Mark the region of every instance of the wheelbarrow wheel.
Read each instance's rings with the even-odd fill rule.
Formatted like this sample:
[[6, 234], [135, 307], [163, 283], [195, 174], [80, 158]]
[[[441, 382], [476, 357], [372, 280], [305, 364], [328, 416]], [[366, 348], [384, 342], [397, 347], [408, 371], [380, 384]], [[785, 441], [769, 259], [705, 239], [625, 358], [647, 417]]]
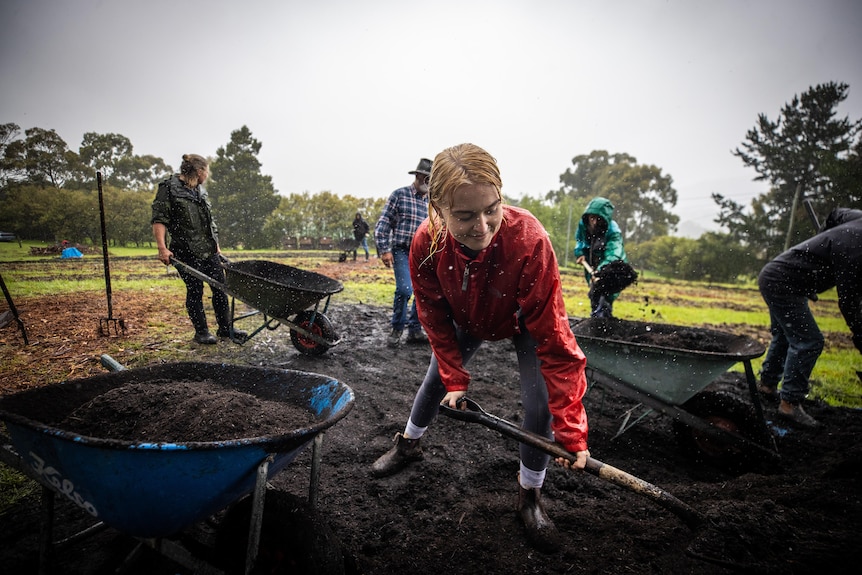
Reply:
[[[325, 340], [332, 340], [336, 339], [336, 334], [334, 328], [328, 319], [324, 314], [310, 310], [306, 310], [297, 314], [293, 323], [306, 330]], [[324, 353], [329, 349], [329, 345], [319, 343], [295, 330], [291, 328], [290, 333], [291, 340], [295, 348], [304, 354], [316, 356]]]
[[[734, 432], [759, 445], [768, 447], [769, 443], [752, 407], [737, 395], [723, 391], [704, 391], [696, 395], [683, 405], [682, 409], [724, 430]], [[710, 464], [734, 472], [743, 471], [758, 465], [760, 459], [754, 449], [739, 441], [718, 438], [691, 427], [680, 421], [674, 421], [673, 426], [675, 436], [683, 453], [699, 462]]]

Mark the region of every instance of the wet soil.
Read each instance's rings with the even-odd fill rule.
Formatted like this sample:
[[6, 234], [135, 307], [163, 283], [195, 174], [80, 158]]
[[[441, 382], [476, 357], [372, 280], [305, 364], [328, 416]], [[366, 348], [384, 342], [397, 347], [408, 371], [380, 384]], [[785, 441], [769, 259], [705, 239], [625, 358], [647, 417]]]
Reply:
[[[395, 351], [385, 347], [389, 311], [381, 307], [334, 304], [327, 315], [343, 341], [316, 358], [296, 352], [285, 329], [262, 333], [241, 347], [226, 341], [200, 352], [202, 359], [327, 374], [351, 386], [356, 397], [352, 411], [323, 435], [319, 484], [311, 491], [312, 449], [308, 449], [272, 479], [264, 551], [272, 555], [273, 541], [302, 542], [300, 549], [279, 548], [281, 573], [495, 573], [856, 573], [862, 557], [858, 536], [862, 529], [862, 412], [810, 402], [804, 408], [824, 425], [811, 431], [777, 418], [774, 403], [764, 403], [766, 424], [781, 458], [777, 463], [743, 451], [736, 458], [747, 464], [731, 469], [708, 458], [690, 456], [678, 447], [670, 417], [653, 412], [617, 438], [616, 433], [630, 409], [637, 417], [636, 403], [600, 386], [593, 386], [584, 400], [590, 422], [591, 456], [667, 491], [705, 517], [696, 528], [650, 499], [593, 476], [550, 466], [543, 492], [545, 503], [565, 542], [560, 552], [545, 555], [529, 547], [516, 515], [518, 455], [516, 442], [480, 425], [438, 416], [423, 440], [425, 458], [392, 477], [374, 480], [369, 473], [371, 463], [391, 446], [394, 433], [402, 431], [415, 393], [427, 368], [430, 350], [426, 345], [405, 345]], [[469, 366], [473, 379], [469, 395], [487, 411], [516, 424], [521, 420], [517, 363], [511, 343], [486, 343]], [[6, 573], [35, 573], [39, 532], [39, 498], [30, 497], [0, 514], [0, 560]], [[74, 574], [114, 573], [136, 542], [109, 529], [54, 554], [55, 572]], [[126, 573], [190, 573], [188, 569], [147, 550], [128, 564]], [[87, 524], [91, 519], [58, 498], [55, 529], [58, 539]], [[244, 536], [235, 525], [235, 512], [204, 528], [222, 548]], [[709, 387], [738, 396], [753, 406], [742, 372], [728, 371]], [[99, 370], [91, 355], [85, 360], [70, 358], [81, 374]], [[118, 352], [120, 361], [130, 361], [141, 353], [131, 350]], [[136, 330], [136, 315], [124, 308], [130, 330]], [[245, 417], [227, 408], [223, 420]], [[8, 343], [15, 337], [14, 326], [3, 330]], [[312, 492], [316, 496], [314, 511], [304, 503]], [[668, 376], [685, 380], [685, 374], [673, 373]]]

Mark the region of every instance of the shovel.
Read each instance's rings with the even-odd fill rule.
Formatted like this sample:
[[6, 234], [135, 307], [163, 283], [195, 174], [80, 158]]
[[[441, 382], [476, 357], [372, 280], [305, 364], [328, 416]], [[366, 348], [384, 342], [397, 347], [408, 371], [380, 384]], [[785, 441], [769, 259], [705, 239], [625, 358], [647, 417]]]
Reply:
[[[584, 470], [590, 474], [646, 497], [680, 517], [689, 528], [693, 529], [704, 523], [705, 518], [697, 511], [662, 489], [630, 474], [593, 458], [589, 457]], [[455, 419], [475, 423], [479, 423], [508, 437], [541, 450], [556, 458], [562, 457], [572, 463], [576, 462], [576, 456], [557, 444], [539, 435], [522, 429], [507, 421], [486, 412], [474, 401], [465, 397], [460, 400], [467, 409], [453, 409], [441, 403], [440, 409], [443, 414]]]

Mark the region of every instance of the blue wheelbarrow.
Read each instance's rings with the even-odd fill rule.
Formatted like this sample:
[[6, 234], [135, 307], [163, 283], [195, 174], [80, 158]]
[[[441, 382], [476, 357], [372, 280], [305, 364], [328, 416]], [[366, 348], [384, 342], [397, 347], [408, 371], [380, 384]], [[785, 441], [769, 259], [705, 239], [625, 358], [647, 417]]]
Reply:
[[[281, 369], [188, 362], [117, 371], [29, 390], [0, 398], [0, 419], [6, 424], [12, 448], [20, 459], [21, 470], [117, 531], [145, 540], [171, 536], [219, 512], [251, 493], [261, 508], [267, 480], [291, 463], [310, 443], [319, 441], [322, 433], [347, 415], [354, 403], [354, 393], [347, 385], [324, 375]], [[308, 412], [310, 425], [273, 436], [249, 437], [224, 441], [175, 443], [130, 441], [79, 435], [54, 426], [78, 407], [109, 390], [128, 384], [159, 384], [166, 381], [210, 381], [231, 390], [250, 394], [262, 400], [284, 402]], [[249, 565], [255, 556], [260, 525], [257, 517], [250, 526]], [[317, 475], [312, 468], [312, 489]], [[9, 462], [8, 452], [2, 460]]]

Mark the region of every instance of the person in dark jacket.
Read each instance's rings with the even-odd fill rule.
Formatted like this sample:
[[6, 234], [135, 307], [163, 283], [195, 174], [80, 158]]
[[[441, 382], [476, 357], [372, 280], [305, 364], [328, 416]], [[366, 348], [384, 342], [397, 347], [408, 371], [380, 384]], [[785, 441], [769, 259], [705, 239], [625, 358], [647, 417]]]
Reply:
[[[396, 435], [393, 447], [374, 462], [371, 473], [376, 477], [388, 476], [423, 458], [420, 442], [429, 425], [435, 420], [441, 403], [457, 410], [472, 380], [466, 366], [484, 341], [511, 340], [518, 359], [524, 429], [555, 441], [577, 457], [571, 468], [584, 469], [589, 453], [587, 445], [588, 425], [582, 398], [586, 390], [586, 358], [570, 328], [563, 298], [556, 257], [546, 230], [529, 211], [503, 205], [499, 169], [492, 155], [474, 144], [462, 144], [439, 152], [431, 167], [429, 216], [419, 227], [411, 243], [409, 265], [420, 318], [434, 351], [424, 379], [418, 390], [403, 432]], [[538, 448], [522, 444], [520, 450], [518, 514], [531, 544], [544, 552], [559, 548], [559, 533], [543, 507], [541, 491], [550, 457]], [[557, 463], [566, 466], [569, 461], [558, 457]]]
[[[590, 201], [579, 222], [576, 232], [576, 243], [574, 254], [578, 265], [586, 262], [597, 276], [603, 267], [616, 260], [628, 261], [624, 248], [622, 234], [618, 224], [613, 219], [614, 206], [609, 199], [597, 197]], [[589, 294], [591, 309], [591, 317], [612, 317], [613, 302], [618, 298], [619, 292], [606, 295], [601, 294], [593, 289], [595, 284], [591, 273], [585, 269], [585, 278], [590, 288]]]
[[353, 252], [353, 260], [357, 260], [357, 251], [360, 246], [364, 249], [366, 262], [369, 258], [369, 250], [367, 240], [367, 236], [370, 230], [368, 223], [363, 219], [360, 212], [356, 212], [355, 217], [352, 224], [354, 237], [356, 242]]
[[[152, 207], [151, 223], [158, 250], [158, 259], [167, 266], [174, 258], [220, 283], [225, 283], [224, 271], [221, 265], [217, 227], [211, 213], [211, 205], [203, 185], [209, 174], [208, 162], [201, 156], [194, 154], [184, 154], [179, 174], [175, 174], [160, 183]], [[209, 331], [203, 304], [203, 282], [178, 265], [178, 271], [186, 286], [186, 309], [195, 330], [194, 341], [203, 344], [214, 344], [218, 339]], [[233, 329], [228, 298], [224, 291], [211, 286], [213, 307], [218, 325], [217, 337], [243, 340], [247, 334], [240, 330]], [[170, 233], [170, 248], [166, 243]]]
[[854, 345], [862, 352], [862, 209], [835, 208], [829, 215], [820, 233], [782, 253], [763, 267], [758, 278], [760, 292], [769, 309], [772, 339], [762, 366], [760, 391], [768, 396], [780, 398], [778, 415], [806, 427], [815, 427], [820, 424], [803, 410], [801, 403], [809, 391], [809, 378], [824, 346], [824, 338], [808, 306], [808, 300], [816, 301], [818, 294], [835, 287], [837, 291], [839, 308], [851, 332]]

